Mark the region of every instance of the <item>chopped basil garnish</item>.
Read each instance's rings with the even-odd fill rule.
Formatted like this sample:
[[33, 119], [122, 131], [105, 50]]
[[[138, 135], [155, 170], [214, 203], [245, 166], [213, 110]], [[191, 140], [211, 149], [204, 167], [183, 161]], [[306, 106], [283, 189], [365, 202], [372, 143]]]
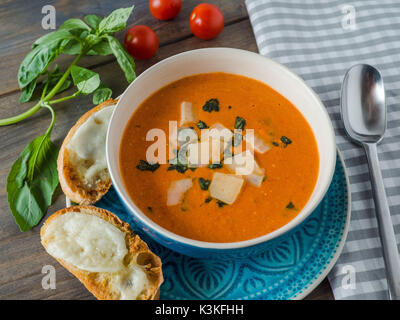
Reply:
[[287, 137], [286, 136], [282, 136], [280, 140], [282, 141], [283, 145], [284, 149], [285, 148], [290, 144], [293, 142]]
[[218, 99], [214, 98], [212, 99], [210, 99], [207, 101], [206, 102], [202, 108], [204, 111], [209, 112], [215, 111], [219, 111], [219, 103]]
[[206, 123], [200, 120], [199, 120], [197, 124], [197, 126], [200, 130], [203, 129], [209, 128]]
[[212, 163], [214, 164], [210, 164], [209, 163], [208, 168], [213, 169], [218, 169], [223, 167], [223, 164], [221, 163]]
[[286, 207], [288, 209], [295, 209], [295, 207], [293, 203], [291, 202], [289, 202]]
[[223, 202], [219, 200], [218, 199], [217, 203], [220, 208], [226, 205], [227, 204]]
[[156, 163], [152, 164], [144, 160], [140, 160], [139, 164], [135, 167], [138, 169], [142, 171], [149, 171], [153, 172], [159, 168], [160, 166], [160, 164]]
[[183, 165], [183, 164], [178, 163], [176, 164], [170, 164], [170, 166], [166, 169], [169, 171], [175, 170], [180, 173], [184, 174], [187, 170], [188, 169], [187, 165]]
[[[169, 162], [170, 166], [167, 169], [167, 171], [170, 171], [175, 170], [180, 173], [184, 174], [189, 168], [188, 168], [187, 164], [184, 164], [179, 161], [179, 157], [178, 156], [174, 158], [169, 160]], [[192, 171], [196, 170], [194, 169], [196, 168], [191, 168]]]
[[199, 183], [202, 190], [208, 190], [209, 186], [211, 182], [211, 181], [200, 177], [199, 179]]
[[246, 124], [246, 120], [241, 117], [237, 116], [235, 120], [235, 123], [234, 128], [237, 129], [243, 130]]
[[205, 203], [210, 203], [208, 202], [212, 201], [212, 197], [209, 197], [205, 199]]

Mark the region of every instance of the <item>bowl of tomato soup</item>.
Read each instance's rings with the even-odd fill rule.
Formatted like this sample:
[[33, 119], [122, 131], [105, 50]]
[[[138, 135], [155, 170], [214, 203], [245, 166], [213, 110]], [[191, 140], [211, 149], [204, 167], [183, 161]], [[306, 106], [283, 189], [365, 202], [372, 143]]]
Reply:
[[261, 252], [280, 236], [289, 232], [308, 217], [323, 198], [331, 182], [336, 160], [336, 150], [333, 128], [325, 108], [316, 94], [296, 75], [285, 67], [263, 56], [242, 50], [226, 48], [209, 48], [185, 52], [161, 61], [144, 72], [129, 86], [119, 100], [109, 126], [106, 147], [108, 167], [114, 187], [124, 205], [132, 215], [136, 223], [155, 240], [168, 248], [193, 257], [244, 257]]

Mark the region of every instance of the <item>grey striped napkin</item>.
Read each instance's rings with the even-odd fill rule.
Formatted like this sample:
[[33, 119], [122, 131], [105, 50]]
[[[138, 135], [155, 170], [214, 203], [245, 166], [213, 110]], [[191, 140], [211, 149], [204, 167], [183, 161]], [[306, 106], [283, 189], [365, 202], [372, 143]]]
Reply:
[[400, 244], [400, 54], [400, 0], [370, 0], [354, 1], [330, 0], [247, 0], [246, 4], [260, 53], [282, 63], [301, 76], [319, 95], [328, 110], [335, 129], [338, 146], [343, 156], [350, 180], [352, 200], [352, 216], [347, 240], [340, 258], [328, 277], [336, 299], [387, 299], [387, 286], [380, 242], [377, 227], [366, 158], [362, 149], [348, 140], [345, 134], [341, 120], [339, 107], [341, 82], [347, 69], [357, 63], [367, 63], [373, 65], [381, 71], [385, 82], [388, 111], [388, 128], [383, 142], [378, 146], [379, 158], [397, 239]]

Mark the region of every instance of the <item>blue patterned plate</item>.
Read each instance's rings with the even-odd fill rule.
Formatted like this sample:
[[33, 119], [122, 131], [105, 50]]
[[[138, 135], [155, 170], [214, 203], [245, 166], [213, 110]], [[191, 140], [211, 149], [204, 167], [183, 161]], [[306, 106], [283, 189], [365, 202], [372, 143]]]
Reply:
[[177, 253], [161, 246], [136, 227], [131, 217], [126, 211], [120, 201], [113, 188], [96, 205], [117, 214], [120, 218], [129, 223], [133, 229], [163, 261], [163, 272], [165, 280], [161, 288], [161, 299], [302, 299], [309, 293], [323, 280], [338, 258], [346, 237], [350, 215], [348, 184], [343, 163], [339, 155], [336, 165], [335, 173], [329, 189], [324, 199], [314, 212], [290, 235], [282, 235], [275, 245], [260, 255], [252, 257], [242, 261], [219, 261], [195, 259]]

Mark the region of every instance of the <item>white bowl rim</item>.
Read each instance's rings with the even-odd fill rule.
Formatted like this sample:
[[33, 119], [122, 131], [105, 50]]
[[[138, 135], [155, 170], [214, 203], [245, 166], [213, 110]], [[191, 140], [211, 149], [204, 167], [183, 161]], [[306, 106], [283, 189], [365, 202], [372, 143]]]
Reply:
[[[106, 141], [106, 158], [112, 183], [122, 201], [129, 209], [129, 214], [133, 214], [146, 226], [156, 231], [165, 237], [182, 244], [203, 249], [215, 249], [224, 251], [249, 247], [254, 246], [273, 239], [293, 229], [306, 219], [315, 209], [319, 204], [325, 195], [331, 183], [334, 173], [336, 162], [336, 147], [334, 130], [328, 112], [318, 96], [307, 84], [304, 80], [285, 66], [271, 59], [254, 52], [235, 48], [217, 47], [212, 48], [205, 48], [186, 51], [172, 56], [162, 60], [148, 68], [142, 73], [125, 89], [124, 93], [120, 96], [116, 107], [111, 117], [108, 129]], [[227, 53], [238, 53], [250, 56], [249, 57], [266, 59], [270, 63], [281, 69], [300, 83], [315, 101], [315, 104], [319, 106], [322, 112], [325, 117], [325, 121], [328, 125], [327, 132], [329, 133], [333, 150], [329, 150], [333, 158], [328, 163], [329, 176], [325, 184], [319, 193], [318, 198], [305, 214], [304, 209], [294, 218], [286, 224], [279, 228], [265, 235], [247, 240], [234, 242], [226, 242], [222, 243], [216, 242], [207, 242], [188, 238], [172, 232], [160, 226], [149, 218], [138, 208], [135, 210], [130, 204], [121, 191], [123, 182], [117, 183], [115, 176], [115, 170], [119, 170], [119, 163], [114, 167], [111, 162], [110, 157], [110, 133], [113, 121], [118, 110], [118, 105], [122, 101], [124, 96], [134, 84], [149, 73], [163, 65], [191, 54], [216, 52], [218, 51]]]

